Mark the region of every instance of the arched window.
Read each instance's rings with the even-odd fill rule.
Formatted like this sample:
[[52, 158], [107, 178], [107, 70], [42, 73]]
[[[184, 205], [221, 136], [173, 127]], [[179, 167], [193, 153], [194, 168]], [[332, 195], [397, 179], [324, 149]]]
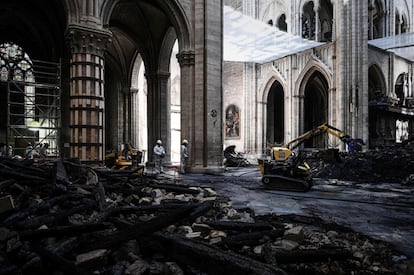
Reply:
[[8, 80], [20, 81], [33, 82], [34, 79], [33, 74], [33, 66], [32, 62], [27, 54], [25, 53], [21, 47], [13, 43], [8, 42], [0, 45], [0, 81], [10, 81]]
[[315, 18], [314, 5], [313, 1], [309, 1], [311, 2], [306, 3], [303, 8], [302, 19], [302, 37], [308, 39], [313, 40], [315, 37]]
[[402, 24], [400, 15], [398, 11], [396, 11], [395, 16], [395, 32], [396, 36], [398, 34], [400, 34], [401, 27], [401, 23]]
[[279, 17], [277, 24], [277, 27], [282, 31], [287, 32], [287, 27], [286, 16], [287, 15], [283, 14]]
[[[11, 81], [24, 82], [28, 82], [33, 83], [34, 81], [33, 64], [31, 60], [28, 55], [24, 52], [22, 48], [14, 43], [10, 42], [7, 42], [0, 45], [0, 80], [4, 82]], [[25, 94], [24, 98], [25, 120], [24, 120], [26, 125], [30, 124], [34, 120], [35, 114], [35, 90], [33, 86], [25, 86], [24, 88]]]
[[370, 24], [369, 39], [375, 39], [379, 38], [384, 37], [384, 29], [385, 13], [381, 1], [377, 0], [375, 0], [372, 6], [369, 7], [370, 11], [371, 20]]

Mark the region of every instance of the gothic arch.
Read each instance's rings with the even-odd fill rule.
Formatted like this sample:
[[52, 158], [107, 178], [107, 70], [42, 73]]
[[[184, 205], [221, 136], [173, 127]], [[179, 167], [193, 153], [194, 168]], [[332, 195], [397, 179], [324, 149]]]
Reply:
[[288, 28], [288, 25], [286, 15], [287, 14], [283, 13], [278, 17], [276, 24], [276, 26], [277, 26], [279, 30], [287, 32]]
[[64, 8], [67, 15], [67, 24], [76, 23], [80, 22], [80, 14], [79, 16], [80, 9], [78, 3], [78, 1], [69, 0], [65, 0], [64, 3]]
[[395, 12], [395, 23], [394, 21], [395, 27], [395, 35], [407, 32], [409, 29], [410, 24], [409, 19], [409, 18], [406, 13], [408, 9], [401, 7], [396, 7]]
[[270, 89], [274, 82], [276, 81], [282, 84], [283, 90], [286, 90], [286, 81], [274, 70], [273, 70], [265, 76], [264, 79], [268, 79], [262, 83], [264, 83], [264, 84], [259, 90], [259, 98], [263, 101], [261, 102], [266, 102]]
[[369, 67], [368, 74], [368, 81], [369, 101], [375, 100], [380, 96], [386, 96], [387, 94], [387, 86], [385, 78], [380, 66], [377, 64], [373, 64]]
[[177, 38], [174, 28], [170, 28], [167, 33], [164, 37], [164, 39], [162, 43], [158, 67], [160, 71], [165, 72], [169, 72], [170, 59], [171, 57], [173, 47]]
[[[296, 111], [299, 119], [299, 133], [305, 132], [321, 124], [322, 123], [329, 122], [329, 117], [328, 113], [330, 101], [329, 96], [330, 98], [329, 92], [332, 85], [332, 76], [324, 68], [320, 66], [320, 62], [311, 61], [305, 68], [297, 82], [299, 88], [297, 89], [299, 96], [299, 105]], [[326, 136], [319, 136], [305, 143], [305, 146], [316, 147], [326, 147], [327, 143]]]
[[262, 9], [263, 11], [260, 16], [260, 20], [264, 22], [271, 22], [273, 27], [274, 26], [280, 28], [279, 22], [281, 18], [284, 14], [286, 27], [289, 28], [289, 13], [290, 9], [286, 6], [286, 2], [285, 1], [277, 0], [279, 1], [274, 1], [270, 3], [268, 3], [266, 7]]
[[329, 87], [332, 87], [332, 74], [330, 70], [315, 57], [314, 56], [307, 64], [303, 69], [296, 82], [296, 91], [298, 91], [299, 95], [302, 96], [304, 95], [304, 85], [302, 84], [306, 83], [314, 72], [317, 71], [321, 73], [327, 81]]
[[407, 73], [403, 72], [401, 73], [400, 73], [394, 83], [395, 83], [394, 89], [396, 96], [398, 100], [398, 104], [401, 105], [402, 105], [405, 99], [406, 95], [406, 85], [408, 85], [407, 81], [408, 75]]
[[[158, 1], [156, 4], [160, 6], [168, 17], [175, 29], [177, 38], [179, 42], [180, 50], [188, 50], [194, 48], [192, 36], [191, 25], [185, 12], [179, 1], [180, 0], [172, 0], [170, 1]], [[108, 25], [111, 17], [111, 15], [114, 9], [121, 0], [117, 0], [113, 1], [109, 0], [105, 0], [101, 12], [103, 25], [106, 26]]]
[[[261, 140], [263, 145], [266, 147], [268, 142], [274, 142], [277, 140], [267, 140], [269, 136], [267, 130], [268, 132], [268, 108], [267, 106], [270, 93], [274, 84], [277, 83], [279, 84], [282, 91], [285, 98], [286, 90], [286, 82], [275, 70], [271, 70], [264, 78], [265, 80], [264, 85], [260, 88], [259, 93], [259, 98], [262, 100], [259, 103], [258, 109], [259, 113], [259, 117], [262, 117], [261, 124], [259, 125], [259, 129], [264, 129], [262, 131], [262, 136]], [[285, 130], [280, 129], [282, 137], [278, 139], [284, 139]], [[283, 107], [283, 112], [286, 113], [285, 107]], [[283, 119], [284, 121], [286, 116], [283, 113]], [[283, 128], [286, 124], [283, 120]]]
[[269, 90], [268, 95], [266, 99], [266, 141], [272, 144], [276, 143], [279, 144], [283, 144], [285, 136], [285, 91], [282, 85], [279, 81], [274, 81], [271, 86]]
[[386, 19], [385, 15], [386, 5], [384, 0], [372, 0], [370, 9], [372, 10], [372, 13], [369, 15], [372, 16], [372, 20], [371, 20], [373, 25], [371, 26], [372, 30], [371, 29], [372, 37], [369, 39], [374, 39], [384, 37], [385, 35], [385, 21]]
[[316, 18], [314, 8], [315, 3], [311, 0], [312, 1], [307, 1], [302, 4], [300, 11], [300, 21], [301, 37], [312, 40], [315, 38], [316, 32], [315, 34], [316, 28], [316, 26], [317, 22], [315, 22]]

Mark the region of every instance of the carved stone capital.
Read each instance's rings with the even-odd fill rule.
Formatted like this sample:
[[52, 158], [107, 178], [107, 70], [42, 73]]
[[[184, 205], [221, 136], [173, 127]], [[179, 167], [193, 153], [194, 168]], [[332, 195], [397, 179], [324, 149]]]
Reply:
[[177, 54], [177, 58], [180, 65], [183, 66], [191, 66], [195, 64], [195, 55], [194, 51], [181, 51], [181, 52]]
[[87, 28], [77, 25], [70, 25], [67, 30], [66, 35], [67, 40], [70, 44], [71, 52], [72, 54], [79, 53], [87, 53], [94, 54], [99, 56], [103, 56], [108, 44], [112, 42], [112, 32], [105, 30]]

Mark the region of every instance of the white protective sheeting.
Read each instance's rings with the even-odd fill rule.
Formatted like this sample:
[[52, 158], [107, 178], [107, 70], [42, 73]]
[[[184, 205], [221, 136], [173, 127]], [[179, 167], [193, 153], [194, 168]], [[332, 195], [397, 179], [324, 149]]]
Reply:
[[414, 62], [414, 32], [409, 33], [404, 33], [399, 35], [386, 37], [372, 40], [369, 40], [367, 43], [378, 48], [395, 53], [397, 55]]
[[224, 36], [223, 41], [224, 61], [248, 62], [265, 63], [312, 48], [316, 47], [323, 44], [315, 41], [305, 39], [279, 30], [261, 21], [254, 19], [239, 12], [228, 6], [224, 6]]

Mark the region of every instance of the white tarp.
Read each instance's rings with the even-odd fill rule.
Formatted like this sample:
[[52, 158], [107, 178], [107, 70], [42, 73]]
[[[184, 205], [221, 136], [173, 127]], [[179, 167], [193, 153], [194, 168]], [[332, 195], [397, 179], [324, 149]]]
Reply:
[[281, 31], [261, 21], [254, 19], [239, 12], [228, 6], [224, 6], [224, 36], [223, 41], [224, 61], [230, 61], [264, 63], [306, 50], [324, 44], [315, 41], [304, 39], [298, 36]]
[[407, 59], [414, 62], [414, 32], [409, 33], [404, 33], [399, 35], [386, 37], [367, 41], [369, 44], [378, 48], [388, 51], [393, 52], [397, 55]]

